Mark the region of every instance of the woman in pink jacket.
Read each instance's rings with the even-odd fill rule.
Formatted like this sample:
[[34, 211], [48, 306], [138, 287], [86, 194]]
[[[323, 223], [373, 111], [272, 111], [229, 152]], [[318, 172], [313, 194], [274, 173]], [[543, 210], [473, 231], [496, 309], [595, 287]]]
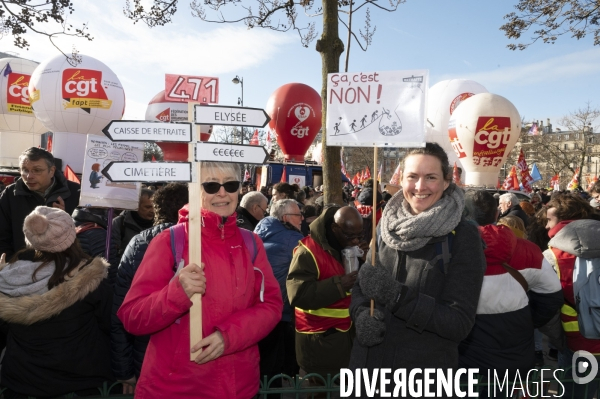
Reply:
[[[152, 334], [135, 392], [137, 398], [250, 398], [257, 394], [259, 383], [259, 355], [257, 343], [271, 331], [280, 319], [282, 308], [282, 299], [277, 281], [274, 277], [262, 243], [257, 236], [252, 235], [256, 248], [249, 248], [236, 224], [236, 210], [238, 199], [240, 171], [237, 165], [205, 162], [202, 167], [201, 211], [202, 219], [202, 267], [188, 262], [188, 210], [186, 205], [180, 212], [180, 223], [185, 223], [184, 268], [173, 274], [174, 259], [169, 230], [162, 232], [151, 243], [133, 280], [131, 288], [117, 314], [130, 333], [138, 335]], [[202, 294], [202, 321], [203, 339], [194, 346], [192, 352], [204, 348], [194, 361], [190, 361], [189, 310], [192, 304], [190, 298], [194, 293]]]

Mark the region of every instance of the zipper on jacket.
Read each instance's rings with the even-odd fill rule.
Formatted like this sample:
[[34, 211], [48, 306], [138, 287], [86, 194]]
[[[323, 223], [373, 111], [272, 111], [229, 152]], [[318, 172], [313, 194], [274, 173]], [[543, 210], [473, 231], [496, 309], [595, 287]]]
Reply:
[[224, 223], [220, 223], [218, 227], [221, 231], [221, 238], [223, 241], [225, 237], [224, 232]]

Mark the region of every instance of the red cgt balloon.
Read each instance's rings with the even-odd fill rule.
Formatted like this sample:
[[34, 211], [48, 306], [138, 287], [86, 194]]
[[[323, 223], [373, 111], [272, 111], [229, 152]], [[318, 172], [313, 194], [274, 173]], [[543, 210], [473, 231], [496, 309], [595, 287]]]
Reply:
[[322, 104], [320, 95], [310, 86], [299, 83], [290, 83], [277, 88], [269, 99], [265, 110], [271, 118], [268, 127], [277, 133], [277, 141], [283, 152], [286, 160], [291, 161], [303, 162], [306, 152], [321, 128]]

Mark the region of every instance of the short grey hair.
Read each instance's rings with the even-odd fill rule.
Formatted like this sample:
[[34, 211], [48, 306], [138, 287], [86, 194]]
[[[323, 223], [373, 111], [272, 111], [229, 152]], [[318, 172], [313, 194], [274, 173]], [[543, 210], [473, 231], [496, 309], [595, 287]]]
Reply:
[[271, 205], [270, 216], [277, 218], [280, 221], [284, 215], [289, 212], [289, 208], [290, 208], [292, 204], [298, 206], [297, 202], [292, 199], [283, 199], [275, 202]]
[[253, 191], [249, 192], [243, 196], [240, 203], [240, 207], [247, 209], [248, 209], [255, 205], [259, 205], [264, 201], [268, 201], [267, 199], [261, 192], [257, 191]]
[[518, 205], [519, 203], [518, 197], [515, 194], [511, 193], [506, 193], [499, 196], [499, 203], [510, 202], [512, 206]]

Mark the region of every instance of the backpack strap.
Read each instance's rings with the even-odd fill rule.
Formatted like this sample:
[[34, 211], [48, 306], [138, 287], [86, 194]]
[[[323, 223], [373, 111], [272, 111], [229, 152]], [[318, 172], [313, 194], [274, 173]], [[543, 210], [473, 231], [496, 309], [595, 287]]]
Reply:
[[252, 261], [254, 264], [257, 254], [257, 247], [254, 235], [251, 231], [241, 228], [239, 230], [244, 240], [246, 247], [250, 253], [251, 255]]
[[170, 227], [169, 229], [170, 233], [171, 245], [172, 252], [174, 259], [173, 272], [176, 273], [184, 266], [183, 256], [183, 252], [185, 241], [185, 223], [181, 223]]
[[93, 222], [87, 222], [75, 228], [76, 234], [77, 235], [78, 235], [86, 231], [94, 229], [103, 229], [103, 227], [102, 227], [97, 224]]
[[446, 275], [448, 271], [448, 266], [451, 260], [452, 256], [451, 252], [452, 244], [455, 233], [454, 229], [448, 234], [444, 238], [444, 240], [439, 241], [435, 243], [435, 249], [436, 255], [431, 262], [435, 263], [441, 270]]
[[512, 267], [508, 264], [506, 263], [502, 263], [503, 268], [522, 286], [526, 293], [528, 292], [528, 284], [526, 280], [522, 274], [517, 270]]
[[[245, 245], [251, 255], [252, 259], [252, 263], [254, 264], [257, 254], [257, 247], [255, 237], [251, 231], [240, 228], [239, 230], [244, 240]], [[265, 279], [264, 274], [258, 267], [253, 267], [253, 271], [258, 271], [261, 275], [262, 280], [261, 281], [261, 286], [259, 296], [260, 294], [260, 301], [264, 302]]]

